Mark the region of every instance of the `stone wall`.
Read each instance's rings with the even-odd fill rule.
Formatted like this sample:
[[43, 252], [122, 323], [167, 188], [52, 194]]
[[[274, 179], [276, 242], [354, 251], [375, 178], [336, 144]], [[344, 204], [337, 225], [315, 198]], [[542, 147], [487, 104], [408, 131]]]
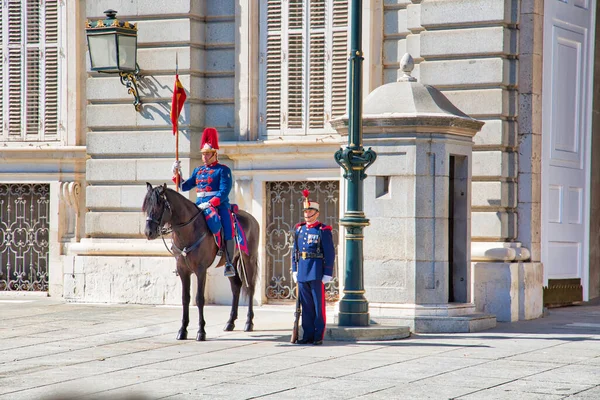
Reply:
[[[188, 175], [200, 163], [199, 148], [201, 133], [205, 126], [215, 126], [219, 131], [221, 140], [234, 140], [235, 1], [199, 1], [193, 0], [149, 1], [137, 0], [120, 2], [87, 0], [85, 12], [88, 19], [102, 18], [104, 10], [111, 8], [118, 10], [117, 18], [138, 23], [138, 62], [143, 76], [138, 83], [142, 105], [141, 113], [132, 106], [133, 98], [115, 75], [89, 73], [86, 85], [87, 103], [87, 139], [86, 192], [85, 239], [69, 248], [70, 259], [65, 262], [65, 296], [72, 300], [155, 303], [171, 303], [179, 298], [178, 278], [172, 273], [176, 263], [161, 243], [148, 244], [143, 235], [145, 220], [141, 207], [146, 190], [145, 181], [154, 184], [171, 183], [170, 167], [175, 158], [176, 143], [170, 120], [170, 107], [177, 59], [179, 78], [188, 94], [180, 120], [179, 149], [184, 175]], [[147, 280], [139, 286], [147, 289], [135, 293], [127, 288], [134, 274]], [[100, 269], [107, 273], [102, 284], [95, 284]], [[190, 192], [189, 197], [193, 201], [196, 195]]]

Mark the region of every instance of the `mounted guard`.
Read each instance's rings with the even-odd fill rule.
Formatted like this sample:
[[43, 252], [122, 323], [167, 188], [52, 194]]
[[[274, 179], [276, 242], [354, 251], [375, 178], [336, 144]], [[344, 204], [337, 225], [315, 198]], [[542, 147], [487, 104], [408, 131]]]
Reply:
[[230, 168], [218, 162], [218, 131], [212, 127], [206, 127], [203, 132], [201, 140], [201, 152], [204, 165], [195, 168], [187, 180], [181, 180], [181, 164], [179, 160], [174, 162], [172, 168], [174, 183], [180, 182], [181, 191], [189, 191], [195, 187], [197, 191], [196, 205], [203, 211], [209, 227], [213, 233], [217, 233], [218, 238], [219, 222], [216, 217], [218, 215], [224, 238], [225, 247], [221, 241], [219, 245], [221, 253], [225, 249], [226, 259], [224, 275], [229, 278], [237, 275], [233, 266], [234, 248], [233, 227], [229, 197], [232, 186], [232, 174]]

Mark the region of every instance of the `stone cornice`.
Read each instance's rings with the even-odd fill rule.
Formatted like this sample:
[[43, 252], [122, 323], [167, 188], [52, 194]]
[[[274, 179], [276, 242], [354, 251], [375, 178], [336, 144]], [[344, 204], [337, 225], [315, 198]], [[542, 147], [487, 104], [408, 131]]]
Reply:
[[[453, 134], [472, 138], [483, 126], [484, 122], [476, 120], [459, 117], [442, 115], [428, 114], [388, 113], [384, 114], [363, 116], [363, 132], [366, 140], [370, 134], [386, 133], [393, 134], [399, 133], [430, 134], [434, 133]], [[332, 126], [342, 135], [348, 135], [348, 119], [345, 117], [331, 121]]]
[[278, 140], [252, 141], [220, 142], [220, 153], [233, 161], [271, 158], [272, 159], [286, 159], [292, 157], [301, 157], [310, 155], [311, 158], [331, 158], [334, 152], [338, 150], [345, 141], [342, 137], [337, 135], [324, 138], [313, 138], [305, 140], [295, 140], [289, 141], [284, 139]]
[[7, 160], [23, 161], [25, 160], [48, 161], [52, 160], [71, 161], [86, 161], [87, 155], [86, 146], [56, 146], [31, 144], [27, 146], [10, 146], [0, 147], [0, 159]]

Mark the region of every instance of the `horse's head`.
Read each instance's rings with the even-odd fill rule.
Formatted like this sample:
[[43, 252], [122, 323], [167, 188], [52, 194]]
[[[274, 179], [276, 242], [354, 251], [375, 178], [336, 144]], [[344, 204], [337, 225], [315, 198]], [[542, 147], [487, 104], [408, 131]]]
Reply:
[[171, 217], [172, 217], [171, 206], [166, 196], [167, 189], [166, 184], [160, 186], [152, 187], [151, 183], [146, 183], [148, 191], [145, 197], [142, 209], [146, 214], [146, 219], [145, 236], [150, 240], [156, 239], [160, 235], [160, 231], [166, 223], [170, 223]]

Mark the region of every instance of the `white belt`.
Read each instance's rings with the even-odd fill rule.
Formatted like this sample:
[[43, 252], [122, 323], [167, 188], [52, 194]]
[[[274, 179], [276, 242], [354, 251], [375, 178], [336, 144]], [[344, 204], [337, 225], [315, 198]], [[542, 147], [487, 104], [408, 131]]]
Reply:
[[217, 192], [219, 191], [212, 191], [210, 192], [198, 192], [197, 195], [198, 197], [202, 197], [213, 196], [219, 193]]

